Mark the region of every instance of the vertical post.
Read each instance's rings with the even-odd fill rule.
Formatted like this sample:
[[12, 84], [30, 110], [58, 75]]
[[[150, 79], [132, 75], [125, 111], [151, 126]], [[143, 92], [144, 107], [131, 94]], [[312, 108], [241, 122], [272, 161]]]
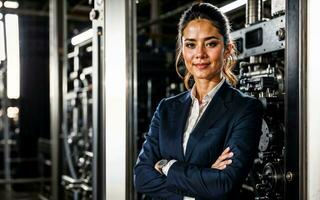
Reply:
[[[7, 48], [6, 25], [5, 20], [5, 16], [3, 16], [3, 41], [4, 45], [2, 46], [5, 48], [1, 51], [3, 51], [5, 60], [1, 61], [0, 59], [1, 64], [4, 64], [1, 66], [3, 69], [3, 83], [4, 87], [3, 92], [3, 98], [2, 102], [3, 116], [2, 115], [3, 120], [4, 128], [3, 126], [4, 142], [4, 175], [5, 180], [9, 182], [11, 180], [10, 159], [10, 142], [9, 121], [7, 113], [8, 104], [7, 89]], [[11, 196], [11, 184], [7, 183], [5, 186], [7, 192], [9, 192], [9, 196]]]
[[133, 162], [135, 158], [134, 143], [136, 127], [132, 118], [136, 116], [136, 100], [134, 88], [136, 87], [136, 79], [135, 30], [135, 2], [126, 0], [105, 0], [105, 33], [104, 37], [105, 41], [105, 93], [105, 132], [106, 164], [105, 168], [106, 188], [106, 199], [110, 199], [125, 200], [133, 198], [132, 172]]
[[[246, 26], [249, 26], [262, 20], [262, 4], [263, 6], [262, 0], [247, 0], [246, 9]], [[250, 56], [250, 63], [258, 63], [262, 62], [262, 56]]]
[[60, 188], [60, 174], [61, 164], [59, 158], [61, 158], [60, 145], [60, 141], [59, 137], [61, 132], [62, 112], [62, 72], [63, 66], [65, 66], [67, 61], [66, 58], [66, 5], [64, 0], [50, 0], [49, 11], [49, 27], [50, 33], [49, 37], [50, 47], [50, 67], [49, 71], [50, 75], [50, 122], [51, 150], [51, 157], [52, 161], [51, 172], [52, 183], [51, 181], [52, 199], [55, 200], [59, 200], [61, 195]]
[[[155, 37], [154, 38], [155, 44], [157, 48], [159, 47], [161, 40], [160, 42], [161, 27], [161, 23], [156, 23], [152, 25], [151, 26], [150, 30], [151, 32], [151, 36]], [[158, 19], [160, 15], [160, 4], [159, 0], [151, 0], [150, 2], [151, 6], [150, 9], [151, 21], [154, 20]]]
[[302, 0], [286, 0], [286, 33], [285, 72], [285, 78], [286, 82], [285, 86], [286, 90], [285, 107], [286, 138], [285, 145], [286, 149], [285, 160], [286, 185], [285, 186], [285, 199], [296, 200], [302, 200], [306, 199], [306, 186], [307, 174], [306, 155], [307, 151], [306, 116], [306, 60], [307, 56], [306, 47], [306, 36], [305, 32], [306, 24], [305, 20], [306, 12], [306, 2]]
[[93, 100], [93, 162], [92, 166], [93, 174], [93, 200], [106, 200], [106, 185], [105, 178], [106, 174], [105, 169], [105, 161], [106, 157], [105, 142], [106, 133], [105, 128], [105, 67], [104, 57], [105, 45], [104, 39], [105, 35], [105, 27], [104, 23], [105, 17], [105, 0], [96, 0], [90, 13], [90, 18], [92, 21], [92, 28], [93, 34], [92, 45], [93, 49], [92, 54], [92, 63], [93, 69], [92, 76], [93, 92], [92, 90]]
[[126, 167], [126, 183], [127, 181], [126, 190], [126, 200], [134, 200], [138, 198], [134, 189], [133, 180], [133, 170], [135, 163], [137, 155], [137, 141], [138, 135], [137, 129], [138, 121], [137, 106], [138, 108], [137, 83], [137, 53], [136, 34], [137, 30], [136, 21], [136, 1], [132, 0], [128, 0], [126, 6], [127, 10], [126, 13], [127, 29], [126, 36], [127, 40], [126, 44], [127, 54], [126, 52], [127, 62], [127, 100], [127, 116], [126, 145], [127, 146], [126, 153], [126, 158], [127, 162]]
[[10, 123], [8, 116], [7, 110], [8, 106], [9, 100], [7, 96], [7, 75], [5, 72], [4, 79], [4, 97], [2, 106], [3, 112], [3, 121], [4, 125], [3, 129], [4, 139], [4, 173], [5, 179], [7, 182], [5, 186], [6, 190], [7, 193], [8, 191], [10, 198], [11, 196], [11, 182], [10, 184], [11, 178], [11, 157], [10, 138], [10, 133], [9, 129]]
[[300, 41], [300, 63], [299, 61], [300, 68], [299, 73], [300, 71], [300, 84], [301, 84], [299, 92], [300, 96], [299, 110], [300, 118], [299, 143], [300, 141], [299, 148], [299, 177], [300, 175], [299, 184], [299, 192], [300, 190], [299, 199], [302, 200], [309, 199], [307, 195], [308, 195], [308, 163], [311, 163], [307, 161], [308, 155], [308, 131], [307, 127], [308, 119], [308, 112], [307, 110], [308, 106], [307, 102], [308, 98], [308, 93], [307, 89], [308, 83], [308, 76], [307, 72], [308, 68], [307, 66], [308, 62], [308, 42], [307, 31], [308, 25], [307, 20], [308, 14], [307, 16], [308, 10], [308, 1], [300, 0], [299, 3], [300, 9], [299, 14], [300, 12], [300, 23], [299, 28], [300, 38], [299, 43]]
[[262, 3], [263, 5], [262, 0], [247, 0], [246, 9], [246, 26], [250, 26], [249, 25], [257, 22], [262, 20]]

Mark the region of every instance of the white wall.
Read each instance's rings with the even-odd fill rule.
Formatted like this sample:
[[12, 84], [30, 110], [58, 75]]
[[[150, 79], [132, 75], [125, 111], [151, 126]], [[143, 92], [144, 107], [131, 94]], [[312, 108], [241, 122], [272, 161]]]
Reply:
[[320, 6], [320, 0], [309, 0], [308, 3], [308, 57], [307, 86], [308, 84], [307, 93], [307, 102], [308, 110], [307, 116], [308, 120], [307, 124], [308, 128], [308, 200], [320, 200], [320, 24], [319, 26], [320, 12], [319, 10]]

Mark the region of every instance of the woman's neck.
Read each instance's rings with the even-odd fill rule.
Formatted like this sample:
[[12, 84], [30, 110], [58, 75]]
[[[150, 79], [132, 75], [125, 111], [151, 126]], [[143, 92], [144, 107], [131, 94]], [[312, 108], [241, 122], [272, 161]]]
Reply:
[[216, 86], [219, 84], [222, 79], [221, 77], [220, 79], [216, 80], [209, 80], [211, 81], [205, 80], [197, 80], [195, 81], [196, 93], [196, 97], [200, 103], [202, 102], [204, 97]]

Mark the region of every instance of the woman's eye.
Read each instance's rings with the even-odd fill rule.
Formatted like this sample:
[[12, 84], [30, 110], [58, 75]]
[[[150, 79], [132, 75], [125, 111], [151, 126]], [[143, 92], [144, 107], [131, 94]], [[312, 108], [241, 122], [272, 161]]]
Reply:
[[193, 43], [187, 43], [184, 45], [188, 48], [195, 48], [195, 44]]
[[217, 44], [214, 42], [208, 42], [206, 45], [206, 46], [211, 47], [215, 47]]

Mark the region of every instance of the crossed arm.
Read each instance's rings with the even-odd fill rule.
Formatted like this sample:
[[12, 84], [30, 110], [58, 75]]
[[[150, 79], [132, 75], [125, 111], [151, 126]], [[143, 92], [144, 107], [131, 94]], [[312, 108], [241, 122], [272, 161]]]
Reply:
[[[157, 170], [157, 162], [162, 159], [159, 148], [158, 140], [159, 136], [159, 127], [161, 107], [163, 102], [160, 103], [154, 116], [142, 150], [139, 155], [137, 163], [135, 167], [135, 186], [138, 191], [155, 197], [168, 198], [176, 198], [183, 196], [201, 197], [205, 199], [213, 199], [227, 196], [237, 186], [241, 183], [248, 173], [255, 155], [260, 135], [262, 109], [257, 100], [252, 100], [245, 107], [233, 126], [231, 137], [227, 143], [230, 148], [225, 150], [217, 160], [210, 168], [205, 168], [195, 165], [179, 161], [176, 162], [171, 166], [167, 176], [161, 175]], [[230, 150], [234, 154], [231, 165], [230, 160]]]

